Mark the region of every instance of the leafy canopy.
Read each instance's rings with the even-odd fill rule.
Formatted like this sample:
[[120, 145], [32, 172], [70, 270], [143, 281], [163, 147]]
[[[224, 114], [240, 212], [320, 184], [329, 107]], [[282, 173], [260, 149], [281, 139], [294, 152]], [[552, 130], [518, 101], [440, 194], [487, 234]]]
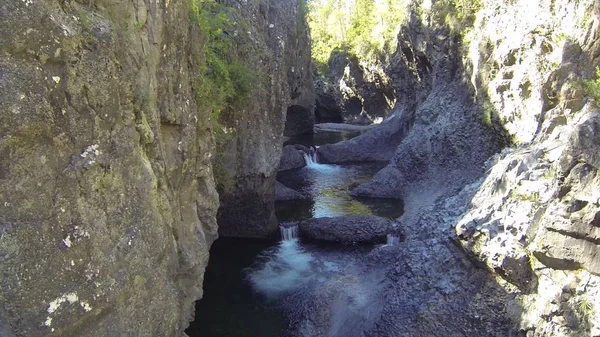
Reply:
[[395, 41], [401, 25], [407, 18], [406, 0], [310, 0], [308, 4], [308, 19], [312, 41], [312, 55], [317, 67], [321, 72], [325, 69], [328, 61], [332, 54], [338, 51], [346, 52], [356, 56], [360, 60], [373, 60], [384, 54], [392, 54], [396, 46]]

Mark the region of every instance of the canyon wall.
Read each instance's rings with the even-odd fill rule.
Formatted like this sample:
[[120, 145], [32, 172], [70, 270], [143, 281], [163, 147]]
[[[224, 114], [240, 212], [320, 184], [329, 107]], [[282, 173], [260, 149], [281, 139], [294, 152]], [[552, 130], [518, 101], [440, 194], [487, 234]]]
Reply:
[[[393, 114], [380, 126], [352, 140], [319, 148], [319, 157], [329, 163], [381, 159], [389, 160], [389, 164], [370, 181], [356, 188], [352, 193], [357, 196], [403, 198], [406, 214], [398, 220], [407, 228], [427, 231], [432, 221], [479, 266], [486, 268], [510, 296], [506, 304], [516, 332], [529, 336], [597, 335], [599, 330], [598, 230], [599, 194], [598, 165], [598, 90], [596, 70], [600, 64], [600, 6], [593, 1], [433, 1], [411, 2], [409, 16], [398, 37], [398, 47], [386, 71], [394, 86], [397, 102]], [[393, 152], [386, 148], [378, 157], [373, 151], [390, 140], [395, 142]]]
[[202, 282], [210, 245], [217, 237], [216, 215], [218, 199], [213, 180], [211, 161], [214, 146], [208, 115], [197, 108], [193, 87], [195, 59], [201, 56], [199, 32], [192, 23], [186, 2], [156, 2], [139, 0], [130, 2], [20, 1], [4, 2], [0, 7], [0, 200], [0, 247], [2, 284], [0, 294], [3, 336], [83, 335], [91, 336], [140, 335], [176, 336], [182, 334], [192, 316], [194, 301], [202, 296]]
[[[245, 63], [258, 75], [253, 79], [250, 97], [242, 109], [235, 109], [222, 118], [223, 126], [234, 136], [219, 143], [215, 167], [222, 173], [218, 177], [221, 206], [218, 218], [220, 234], [225, 236], [248, 237], [264, 237], [277, 233], [278, 224], [274, 212], [274, 182], [281, 155], [284, 129], [290, 135], [312, 132], [314, 101], [311, 76], [310, 53], [310, 40], [301, 1], [273, 1], [255, 2], [230, 2], [234, 9], [232, 20], [248, 22], [246, 29], [234, 33], [239, 44], [250, 50], [245, 56]], [[289, 120], [286, 128], [286, 115]]]
[[[202, 282], [211, 243], [217, 238], [217, 212], [219, 202], [214, 176], [221, 187], [223, 234], [238, 236], [264, 236], [275, 230], [272, 201], [274, 174], [279, 161], [286, 113], [293, 106], [312, 113], [309, 39], [302, 14], [296, 2], [262, 1], [224, 4], [230, 17], [224, 20], [237, 26], [237, 30], [220, 32], [223, 39], [243, 39], [245, 49], [238, 50], [255, 76], [251, 98], [243, 109], [215, 124], [213, 112], [206, 108], [198, 85], [208, 76], [205, 46], [212, 32], [204, 31], [194, 15], [199, 3], [183, 1], [4, 1], [0, 6], [0, 330], [1, 336], [181, 336], [193, 316], [194, 301], [202, 297]], [[217, 126], [236, 137], [219, 139]]]

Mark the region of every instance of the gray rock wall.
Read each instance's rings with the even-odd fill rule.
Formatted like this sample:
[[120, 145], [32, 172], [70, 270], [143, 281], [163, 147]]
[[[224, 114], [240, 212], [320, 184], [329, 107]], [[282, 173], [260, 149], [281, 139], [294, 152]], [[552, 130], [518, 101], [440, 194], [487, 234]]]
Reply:
[[396, 99], [394, 89], [389, 77], [384, 70], [388, 65], [389, 60], [361, 61], [355, 57], [343, 52], [339, 52], [331, 55], [328, 65], [328, 73], [320, 76], [315, 80], [316, 102], [316, 113], [322, 122], [335, 121], [357, 124], [370, 124], [375, 121], [379, 122], [388, 115], [392, 109]]
[[[596, 216], [599, 212], [598, 171], [599, 122], [600, 110], [583, 83], [594, 78], [593, 74], [600, 64], [599, 4], [591, 1], [577, 2], [568, 1], [548, 7], [542, 2], [531, 4], [532, 8], [505, 5], [499, 8], [501, 15], [513, 18], [501, 23], [506, 26], [504, 36], [523, 36], [512, 41], [501, 37], [485, 49], [498, 63], [498, 70], [487, 73], [491, 101], [497, 108], [503, 124], [520, 144], [489, 159], [487, 173], [478, 186], [478, 191], [459, 221], [453, 224], [457, 239], [468, 254], [483, 262], [486, 268], [519, 289], [516, 301], [524, 304], [523, 312], [517, 319], [519, 329], [534, 336], [595, 335], [600, 332], [598, 312], [600, 287]], [[482, 45], [490, 32], [496, 32], [501, 22], [496, 11], [486, 7], [476, 28], [483, 33], [479, 43], [471, 46], [472, 50]], [[532, 9], [539, 13], [534, 20], [523, 20]], [[486, 63], [480, 57], [476, 67], [486, 72]], [[521, 27], [515, 22], [528, 22]]]
[[4, 1], [0, 6], [0, 332], [3, 336], [181, 336], [193, 313], [194, 301], [202, 296], [203, 271], [208, 261], [209, 246], [217, 236], [216, 214], [218, 199], [213, 180], [211, 161], [214, 146], [208, 115], [197, 109], [192, 83], [196, 75], [193, 65], [202, 47], [185, 1]]
[[247, 64], [257, 74], [249, 100], [242, 110], [234, 111], [224, 119], [223, 124], [235, 134], [232, 140], [223, 142], [219, 147], [216, 163], [225, 173], [230, 184], [225, 183], [220, 190], [221, 210], [218, 217], [221, 234], [225, 236], [248, 237], [263, 237], [277, 232], [277, 223], [274, 212], [274, 184], [282, 150], [284, 126], [290, 109], [303, 112], [312, 111], [314, 103], [312, 86], [310, 84], [310, 42], [308, 38], [308, 31], [297, 1], [278, 1], [273, 0], [256, 2], [232, 2], [233, 11], [232, 20], [244, 20], [248, 22], [248, 31], [239, 30], [236, 40], [252, 53], [245, 54]]
[[[545, 1], [500, 3], [484, 0], [473, 21], [473, 29], [452, 35], [452, 26], [439, 20], [440, 2], [414, 12], [407, 28], [401, 31], [397, 53], [393, 56], [390, 72], [398, 98], [396, 118], [405, 122], [396, 126], [391, 121], [349, 142], [321, 149], [320, 156], [341, 149], [351, 149], [343, 155], [369, 161], [374, 155], [361, 155], [374, 139], [387, 137], [394, 128], [403, 135], [388, 166], [367, 183], [354, 190], [355, 195], [405, 198], [406, 212], [401, 221], [408, 228], [421, 229], [420, 219], [430, 219], [443, 229], [452, 228], [454, 239], [473, 260], [485, 267], [509, 295], [502, 303], [514, 309], [507, 311], [518, 333], [536, 336], [596, 335], [600, 332], [599, 301], [597, 216], [598, 210], [598, 107], [585, 83], [596, 78], [594, 74], [600, 63], [600, 25], [598, 4], [592, 1]], [[460, 189], [473, 195], [463, 207], [449, 202]], [[458, 217], [432, 219], [429, 215], [464, 209]], [[506, 145], [512, 146], [486, 161], [493, 154]]]

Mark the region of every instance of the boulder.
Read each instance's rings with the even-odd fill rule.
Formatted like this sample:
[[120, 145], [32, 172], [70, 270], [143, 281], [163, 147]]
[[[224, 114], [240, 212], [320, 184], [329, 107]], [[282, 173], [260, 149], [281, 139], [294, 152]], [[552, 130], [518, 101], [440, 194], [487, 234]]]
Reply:
[[351, 243], [380, 243], [385, 242], [389, 229], [392, 228], [393, 221], [389, 219], [368, 215], [352, 216], [315, 218], [303, 221], [299, 223], [300, 235], [305, 238], [312, 240], [327, 241], [337, 242], [346, 244]]
[[275, 201], [281, 201], [302, 200], [306, 200], [309, 198], [308, 197], [292, 189], [277, 181], [275, 183]]
[[[365, 132], [358, 136], [348, 140], [332, 144], [327, 144], [319, 147], [317, 151], [321, 163], [341, 164], [355, 162], [382, 161], [388, 161], [394, 156], [394, 152], [400, 143], [406, 136], [407, 131], [412, 121], [411, 116], [407, 114], [401, 114], [399, 110], [398, 112], [379, 125], [370, 127], [365, 125], [361, 127]], [[335, 124], [321, 124], [325, 130], [329, 131]]]
[[303, 156], [305, 152], [308, 152], [308, 148], [301, 145], [288, 145], [283, 148], [282, 155], [280, 160], [279, 171], [295, 169], [304, 167], [306, 164]]

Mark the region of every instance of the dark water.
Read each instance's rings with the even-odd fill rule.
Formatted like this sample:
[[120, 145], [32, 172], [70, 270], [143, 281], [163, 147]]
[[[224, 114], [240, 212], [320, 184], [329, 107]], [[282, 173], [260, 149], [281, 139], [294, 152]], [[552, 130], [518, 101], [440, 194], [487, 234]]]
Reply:
[[191, 337], [236, 337], [259, 336], [282, 336], [287, 326], [287, 321], [274, 302], [269, 301], [263, 296], [254, 292], [246, 278], [246, 268], [250, 267], [261, 252], [275, 245], [275, 242], [257, 240], [226, 238], [220, 238], [213, 245], [210, 252], [210, 260], [205, 273], [204, 286], [204, 296], [202, 300], [196, 302], [196, 319], [185, 332]]
[[[290, 293], [305, 285], [319, 286], [321, 282], [340, 273], [344, 266], [352, 262], [352, 255], [343, 249], [367, 249], [359, 247], [334, 247], [309, 245], [296, 240], [278, 242], [242, 239], [221, 238], [215, 242], [210, 252], [210, 260], [205, 274], [203, 299], [196, 303], [196, 319], [186, 332], [191, 337], [272, 337], [283, 336], [289, 324], [278, 305], [278, 297], [284, 292]], [[278, 173], [278, 180], [287, 186], [311, 197], [307, 202], [282, 202], [276, 204], [276, 213], [280, 222], [299, 220], [316, 217], [370, 214], [386, 217], [399, 217], [403, 211], [403, 204], [400, 200], [352, 198], [349, 194], [353, 188], [368, 180], [383, 167], [386, 163], [359, 163], [347, 165], [332, 165], [314, 164], [301, 169]], [[291, 139], [288, 143], [316, 146], [352, 138], [360, 133], [323, 132], [318, 134]]]

